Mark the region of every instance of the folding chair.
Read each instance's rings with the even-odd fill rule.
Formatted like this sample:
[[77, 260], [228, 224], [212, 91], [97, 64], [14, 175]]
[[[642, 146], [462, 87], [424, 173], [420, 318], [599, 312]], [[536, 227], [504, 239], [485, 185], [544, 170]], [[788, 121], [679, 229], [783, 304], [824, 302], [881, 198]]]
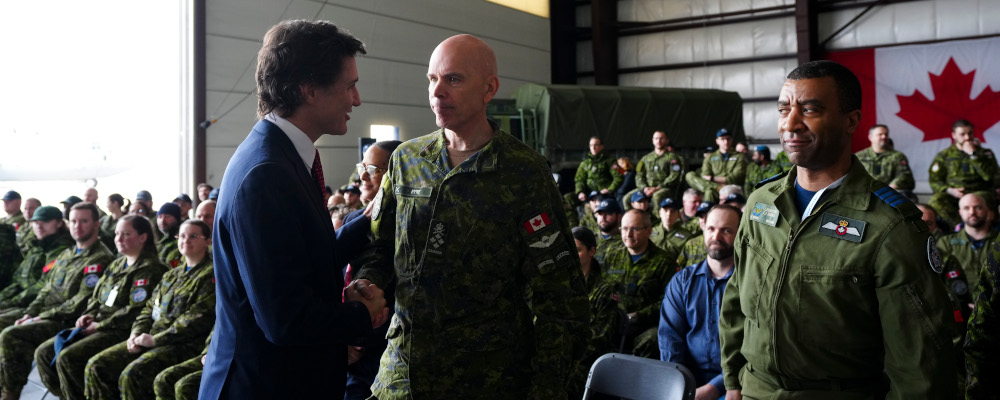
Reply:
[[609, 353], [598, 358], [591, 368], [583, 397], [584, 400], [590, 399], [598, 393], [635, 400], [694, 400], [696, 385], [692, 373], [685, 367], [679, 364], [616, 353]]

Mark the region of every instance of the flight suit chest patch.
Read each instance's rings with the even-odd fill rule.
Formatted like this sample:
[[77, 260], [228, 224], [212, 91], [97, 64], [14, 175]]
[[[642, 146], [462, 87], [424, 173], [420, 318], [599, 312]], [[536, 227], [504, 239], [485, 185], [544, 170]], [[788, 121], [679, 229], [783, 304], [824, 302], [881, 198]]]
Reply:
[[775, 206], [759, 202], [756, 202], [754, 206], [751, 210], [750, 220], [759, 223], [774, 227], [775, 227], [779, 216], [779, 212]]
[[861, 243], [866, 226], [866, 222], [829, 213], [824, 213], [822, 217], [819, 232], [824, 235], [857, 243]]

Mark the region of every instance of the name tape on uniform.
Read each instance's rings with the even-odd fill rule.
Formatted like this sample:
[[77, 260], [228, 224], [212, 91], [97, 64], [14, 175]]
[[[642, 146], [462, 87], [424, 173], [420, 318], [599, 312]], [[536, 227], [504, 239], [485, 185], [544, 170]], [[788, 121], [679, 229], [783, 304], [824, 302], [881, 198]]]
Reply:
[[432, 187], [421, 187], [399, 186], [394, 187], [394, 194], [405, 197], [413, 197], [428, 198], [431, 196], [433, 189]]

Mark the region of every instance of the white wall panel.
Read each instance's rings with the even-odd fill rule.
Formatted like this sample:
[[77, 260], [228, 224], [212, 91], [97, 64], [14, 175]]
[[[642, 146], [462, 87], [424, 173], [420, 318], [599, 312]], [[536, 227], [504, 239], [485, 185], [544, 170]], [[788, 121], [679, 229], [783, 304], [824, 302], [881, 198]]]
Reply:
[[[920, 41], [938, 40], [1000, 33], [1000, 25], [996, 22], [1000, 17], [1000, 1], [992, 0], [929, 0], [877, 6], [828, 43], [828, 48], [833, 50], [860, 47], [873, 47]], [[819, 37], [823, 40], [863, 11], [863, 7], [820, 14], [818, 22]]]
[[593, 46], [593, 42], [588, 40], [586, 41], [580, 41], [576, 43], [576, 59], [577, 71], [594, 71]]
[[618, 4], [619, 21], [649, 21], [668, 20], [694, 16], [698, 16], [771, 7], [779, 5], [794, 4], [794, 0], [620, 0]]

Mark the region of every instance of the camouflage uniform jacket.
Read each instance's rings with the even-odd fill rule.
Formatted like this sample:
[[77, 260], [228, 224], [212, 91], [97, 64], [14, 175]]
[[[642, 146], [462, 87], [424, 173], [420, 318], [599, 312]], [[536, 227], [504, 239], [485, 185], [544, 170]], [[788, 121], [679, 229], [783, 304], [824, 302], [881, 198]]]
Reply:
[[945, 263], [948, 263], [951, 259], [963, 270], [970, 286], [975, 287], [979, 275], [979, 271], [983, 266], [988, 250], [997, 237], [997, 232], [990, 230], [984, 239], [984, 243], [980, 249], [973, 248], [972, 242], [966, 232], [963, 230], [951, 234], [945, 235], [937, 240], [937, 246]]
[[897, 190], [902, 191], [912, 191], [915, 184], [907, 158], [903, 153], [893, 150], [886, 150], [881, 153], [877, 153], [870, 147], [854, 153], [862, 163], [873, 178], [887, 185], [895, 185]]
[[989, 253], [984, 266], [981, 270], [974, 294], [975, 307], [969, 319], [964, 347], [966, 367], [966, 399], [985, 399], [994, 398], [997, 394], [994, 381], [1000, 376], [1000, 318], [1000, 259], [1000, 247], [994, 244], [988, 249]]
[[582, 272], [558, 192], [544, 158], [494, 125], [494, 137], [485, 147], [454, 168], [449, 168], [444, 130], [405, 142], [391, 156], [389, 169], [376, 196], [371, 225], [375, 243], [364, 256], [365, 263], [357, 276], [383, 286], [396, 279], [395, 312], [387, 332], [388, 346], [381, 359], [380, 373], [372, 387], [374, 395], [383, 400], [407, 398], [476, 398], [487, 392], [500, 398], [562, 398], [575, 342], [586, 336], [588, 308]]
[[670, 250], [675, 253], [679, 253], [683, 248], [684, 243], [694, 235], [690, 233], [679, 224], [669, 231], [661, 224], [654, 226], [649, 239], [658, 247], [665, 250]]
[[215, 291], [214, 272], [211, 258], [207, 255], [202, 261], [189, 270], [184, 266], [174, 268], [166, 272], [139, 314], [132, 326], [132, 334], [148, 333], [153, 335], [156, 346], [191, 343], [204, 337], [211, 331], [215, 321]]
[[759, 183], [784, 171], [777, 162], [771, 161], [765, 167], [752, 163], [748, 165], [746, 179], [744, 185], [744, 193], [747, 197], [754, 190]]
[[683, 158], [670, 151], [665, 151], [662, 155], [658, 155], [653, 151], [642, 157], [637, 164], [635, 177], [636, 181], [636, 187], [641, 190], [646, 187], [659, 187], [663, 189], [675, 189], [684, 182], [684, 174], [686, 170], [686, 164]]
[[702, 234], [699, 218], [695, 217], [684, 217], [689, 218], [681, 223], [681, 227], [688, 231], [692, 235], [691, 237], [697, 236]]
[[12, 278], [14, 271], [24, 259], [17, 244], [16, 237], [16, 231], [13, 225], [0, 224], [0, 289], [4, 288], [11, 283]]
[[101, 242], [97, 241], [77, 255], [75, 246], [66, 249], [59, 255], [53, 268], [49, 273], [45, 285], [27, 308], [25, 314], [42, 318], [64, 321], [73, 321], [80, 315], [104, 271], [109, 267], [114, 258], [110, 252]]
[[825, 381], [829, 389], [809, 392], [816, 398], [839, 398], [834, 383], [857, 379], [861, 390], [878, 391], [887, 375], [889, 390], [887, 399], [943, 399], [952, 397], [956, 388], [954, 351], [952, 345], [953, 311], [939, 276], [942, 266], [919, 209], [891, 188], [871, 178], [857, 158], [852, 156], [852, 166], [838, 187], [827, 190], [810, 214], [801, 218], [794, 201], [796, 169], [768, 183], [751, 194], [735, 242], [736, 265], [723, 297], [719, 323], [723, 373], [726, 389], [768, 390], [761, 382]]
[[112, 254], [117, 254], [117, 249], [114, 242], [115, 232], [116, 226], [119, 219], [115, 219], [113, 215], [109, 214], [100, 217], [100, 225], [99, 229], [100, 233], [100, 239]]
[[90, 298], [86, 309], [82, 314], [92, 316], [97, 323], [97, 332], [118, 330], [127, 332], [144, 306], [146, 301], [150, 297], [150, 293], [168, 269], [152, 252], [143, 252], [133, 265], [126, 265], [127, 258], [122, 256], [114, 260], [99, 281]]
[[177, 241], [175, 237], [177, 234], [177, 229], [175, 229], [163, 234], [157, 243], [158, 255], [161, 261], [170, 268], [175, 268], [183, 262], [183, 258], [179, 251]]
[[992, 151], [981, 147], [976, 149], [971, 156], [953, 145], [937, 153], [929, 169], [929, 181], [932, 191], [936, 193], [942, 192], [951, 187], [965, 188], [966, 192], [981, 191], [991, 191], [997, 186], [997, 179], [1000, 179], [1000, 169]]
[[36, 238], [33, 230], [31, 227], [30, 223], [22, 223], [18, 229], [17, 227], [16, 237], [17, 245], [23, 255], [27, 253], [31, 246], [31, 245]]
[[635, 313], [635, 325], [639, 330], [657, 326], [659, 318], [659, 307], [662, 302], [663, 292], [667, 284], [677, 269], [674, 260], [663, 250], [649, 242], [646, 252], [637, 260], [633, 262], [630, 254], [624, 246], [608, 254], [604, 266], [604, 282], [612, 287], [618, 298], [619, 303], [627, 313]]
[[592, 231], [596, 236], [600, 231], [596, 219], [588, 203], [584, 207], [583, 215], [580, 217], [579, 226], [586, 228]]
[[704, 238], [702, 234], [695, 235], [697, 236], [692, 236], [683, 244], [676, 261], [679, 268], [681, 268], [698, 263], [706, 259], [707, 255], [707, 250], [704, 244]]
[[601, 153], [596, 156], [588, 153], [579, 166], [575, 178], [575, 193], [583, 192], [588, 194], [592, 191], [599, 191], [603, 189], [613, 192], [623, 183], [624, 177], [615, 170], [616, 160], [605, 153]]
[[35, 298], [46, 282], [42, 276], [51, 270], [54, 265], [59, 254], [68, 247], [73, 245], [74, 241], [67, 231], [60, 231], [47, 236], [41, 240], [35, 240], [33, 244], [13, 276], [11, 284], [0, 292], [0, 309], [28, 306]]
[[597, 245], [594, 258], [603, 265], [605, 263], [605, 259], [608, 254], [615, 249], [624, 248], [624, 245], [622, 241], [620, 232], [617, 228], [614, 232], [614, 234], [607, 238], [601, 233], [599, 229], [595, 234], [597, 241]]
[[746, 178], [747, 166], [744, 154], [732, 151], [723, 155], [718, 149], [705, 157], [699, 175], [710, 175], [714, 177], [722, 176], [726, 178], [725, 184], [733, 184], [742, 186]]
[[26, 224], [26, 220], [22, 212], [19, 210], [13, 215], [9, 216], [5, 216], [0, 219], [0, 224], [5, 224], [13, 226], [18, 230], [21, 226]]

